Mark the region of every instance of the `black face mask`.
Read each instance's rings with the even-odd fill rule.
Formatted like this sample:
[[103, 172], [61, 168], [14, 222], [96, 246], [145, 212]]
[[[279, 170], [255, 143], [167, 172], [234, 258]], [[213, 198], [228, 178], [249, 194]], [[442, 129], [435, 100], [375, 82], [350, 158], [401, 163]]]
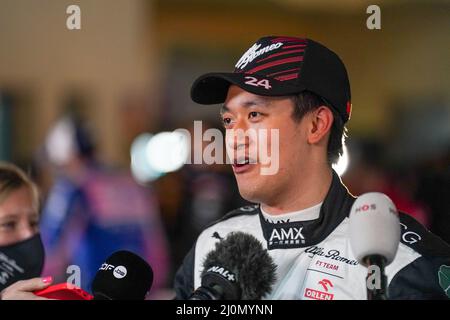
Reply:
[[44, 249], [39, 233], [30, 238], [17, 243], [5, 246], [0, 246], [0, 291], [15, 282], [40, 276], [43, 268], [45, 256]]

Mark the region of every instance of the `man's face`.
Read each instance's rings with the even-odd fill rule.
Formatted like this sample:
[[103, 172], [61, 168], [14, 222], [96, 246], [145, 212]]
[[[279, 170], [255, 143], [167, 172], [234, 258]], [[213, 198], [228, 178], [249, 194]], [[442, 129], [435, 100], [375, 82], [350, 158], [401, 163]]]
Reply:
[[[293, 120], [292, 115], [294, 104], [289, 97], [266, 97], [253, 94], [233, 85], [229, 88], [227, 97], [221, 112], [224, 125], [226, 129], [226, 141], [227, 153], [230, 157], [234, 173], [236, 177], [240, 193], [246, 200], [268, 204], [274, 201], [293, 185], [293, 179], [298, 179], [302, 169], [302, 161], [306, 153], [306, 127], [303, 120], [297, 122]], [[272, 160], [278, 159], [279, 163], [272, 174], [262, 174], [263, 170], [268, 167], [260, 157], [255, 157], [262, 146]], [[241, 131], [255, 133], [245, 135], [245, 138], [236, 134], [236, 131]], [[267, 139], [255, 139], [266, 130], [264, 135]], [[278, 137], [271, 132], [278, 131]]]

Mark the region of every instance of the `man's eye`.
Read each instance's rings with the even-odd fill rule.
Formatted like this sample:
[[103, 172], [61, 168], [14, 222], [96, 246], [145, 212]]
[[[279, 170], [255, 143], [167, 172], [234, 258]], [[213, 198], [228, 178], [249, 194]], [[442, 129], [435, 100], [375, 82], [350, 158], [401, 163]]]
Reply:
[[222, 120], [224, 125], [229, 125], [231, 122], [231, 118], [223, 118], [223, 120]]
[[259, 112], [253, 111], [249, 113], [249, 118], [254, 118], [261, 115], [261, 113]]

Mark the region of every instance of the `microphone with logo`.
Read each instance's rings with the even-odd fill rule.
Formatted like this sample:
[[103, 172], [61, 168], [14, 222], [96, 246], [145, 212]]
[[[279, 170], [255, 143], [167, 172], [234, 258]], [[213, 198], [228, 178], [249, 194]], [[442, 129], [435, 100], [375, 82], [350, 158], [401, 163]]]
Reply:
[[194, 291], [189, 300], [258, 300], [270, 292], [273, 284], [276, 279], [276, 266], [267, 251], [262, 246], [261, 242], [251, 235], [241, 232], [232, 232], [224, 239], [217, 243], [215, 249], [208, 253], [203, 264], [203, 271], [201, 277], [201, 286]]
[[92, 283], [92, 293], [95, 300], [144, 300], [151, 287], [153, 280], [153, 271], [149, 264], [139, 256], [129, 251], [123, 250], [114, 253], [106, 259], [97, 272]]
[[385, 300], [388, 298], [387, 285], [387, 279], [385, 275], [385, 267], [391, 263], [396, 255], [400, 240], [400, 224], [396, 207], [390, 198], [386, 194], [375, 192], [369, 192], [358, 197], [352, 206], [349, 219], [350, 239], [352, 250], [359, 262], [368, 268], [368, 275], [366, 279], [366, 283], [368, 300]]

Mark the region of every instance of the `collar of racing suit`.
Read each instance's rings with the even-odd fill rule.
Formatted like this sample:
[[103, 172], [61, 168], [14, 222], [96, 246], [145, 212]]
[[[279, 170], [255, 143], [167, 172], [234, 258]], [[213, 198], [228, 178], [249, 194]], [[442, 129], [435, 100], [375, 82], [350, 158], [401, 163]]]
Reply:
[[260, 206], [258, 206], [258, 212], [264, 236], [267, 242], [268, 249], [296, 248], [312, 246], [321, 242], [349, 215], [351, 207], [355, 199], [348, 191], [335, 171], [333, 170], [332, 182], [329, 190], [322, 204], [319, 217], [314, 220], [289, 222], [291, 221], [285, 221], [274, 223], [265, 219], [261, 211]]

